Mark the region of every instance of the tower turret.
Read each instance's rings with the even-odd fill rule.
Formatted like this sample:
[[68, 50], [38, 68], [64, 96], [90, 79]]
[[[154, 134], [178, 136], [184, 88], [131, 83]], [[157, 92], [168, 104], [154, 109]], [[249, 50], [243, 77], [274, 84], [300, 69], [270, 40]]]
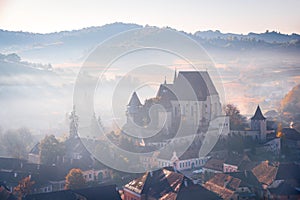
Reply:
[[260, 106], [258, 105], [254, 115], [251, 119], [251, 129], [260, 132], [260, 141], [264, 142], [266, 139], [266, 127], [267, 127], [266, 123], [266, 119], [263, 115], [261, 111]]
[[173, 82], [174, 84], [177, 77], [177, 69], [175, 67], [174, 80], [173, 78]]
[[140, 121], [139, 118], [141, 110], [142, 105], [135, 91], [132, 95], [130, 100], [127, 106], [127, 122], [131, 121], [135, 122]]

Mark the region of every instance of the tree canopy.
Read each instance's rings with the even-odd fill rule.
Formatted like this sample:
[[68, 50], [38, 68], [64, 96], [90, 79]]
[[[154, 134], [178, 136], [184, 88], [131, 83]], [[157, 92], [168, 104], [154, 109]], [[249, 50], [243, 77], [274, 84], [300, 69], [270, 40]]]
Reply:
[[280, 109], [282, 117], [288, 122], [288, 123], [292, 121], [300, 123], [300, 84], [299, 84], [296, 86], [290, 91], [287, 94], [282, 100], [280, 104]]
[[32, 189], [32, 185], [33, 186], [35, 182], [33, 180], [32, 182], [30, 177], [26, 177], [20, 181], [19, 180], [19, 184], [14, 188], [14, 192], [15, 194], [20, 200], [25, 196], [31, 193]]
[[19, 128], [21, 129], [12, 130], [8, 130], [4, 133], [0, 133], [0, 148], [1, 156], [7, 156], [17, 158], [23, 158], [23, 159], [27, 158], [27, 154], [33, 146], [34, 142], [33, 136], [29, 130], [25, 128]]
[[70, 170], [66, 177], [66, 182], [65, 189], [77, 189], [82, 188], [86, 186], [86, 182], [83, 176], [83, 174], [82, 170], [77, 168], [74, 168]]
[[235, 105], [231, 104], [228, 104], [223, 107], [223, 108], [227, 116], [229, 116], [230, 120], [230, 127], [232, 130], [236, 130], [243, 129], [247, 126], [246, 123], [246, 119], [242, 114], [241, 116], [240, 111]]
[[40, 154], [41, 162], [44, 164], [49, 165], [56, 164], [59, 159], [61, 159], [65, 152], [64, 145], [63, 143], [58, 141], [53, 134], [49, 136], [47, 136], [41, 141], [40, 146]]

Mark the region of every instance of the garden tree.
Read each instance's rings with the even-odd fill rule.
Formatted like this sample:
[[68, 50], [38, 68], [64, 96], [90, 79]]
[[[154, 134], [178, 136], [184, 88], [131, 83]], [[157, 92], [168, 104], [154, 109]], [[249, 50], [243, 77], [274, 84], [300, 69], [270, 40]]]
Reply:
[[27, 154], [30, 150], [34, 144], [34, 140], [31, 133], [28, 129], [24, 128], [19, 128], [21, 129], [13, 130], [9, 130], [7, 131], [2, 135], [0, 139], [1, 145], [4, 151], [4, 155], [16, 158], [27, 158]]
[[246, 119], [242, 114], [241, 116], [240, 111], [235, 105], [231, 104], [228, 104], [222, 108], [224, 109], [226, 115], [229, 116], [230, 122], [230, 129], [235, 130], [243, 129], [247, 126], [246, 123]]
[[33, 186], [35, 182], [30, 180], [32, 179], [29, 177], [25, 177], [24, 179], [20, 180], [18, 185], [14, 188], [14, 193], [18, 198], [20, 200], [27, 195], [31, 193], [32, 189], [32, 185]]
[[61, 160], [64, 155], [65, 153], [65, 150], [64, 143], [60, 142], [56, 139], [54, 135], [50, 135], [49, 137], [48, 135], [41, 141], [40, 146], [40, 158], [42, 163], [48, 165], [56, 164], [60, 158]]
[[82, 188], [86, 186], [86, 182], [83, 176], [83, 174], [82, 170], [77, 168], [74, 168], [70, 170], [66, 177], [66, 182], [65, 189], [77, 189]]

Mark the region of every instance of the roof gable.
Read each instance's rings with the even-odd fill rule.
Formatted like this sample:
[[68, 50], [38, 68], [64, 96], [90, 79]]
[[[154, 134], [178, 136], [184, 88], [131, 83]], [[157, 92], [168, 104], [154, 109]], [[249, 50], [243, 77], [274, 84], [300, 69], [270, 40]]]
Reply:
[[207, 97], [213, 95], [217, 95], [218, 93], [208, 73], [209, 72], [197, 71], [180, 71], [173, 84], [161, 84], [156, 97], [167, 100], [171, 101], [172, 100], [177, 101], [175, 100], [192, 101], [206, 101]]

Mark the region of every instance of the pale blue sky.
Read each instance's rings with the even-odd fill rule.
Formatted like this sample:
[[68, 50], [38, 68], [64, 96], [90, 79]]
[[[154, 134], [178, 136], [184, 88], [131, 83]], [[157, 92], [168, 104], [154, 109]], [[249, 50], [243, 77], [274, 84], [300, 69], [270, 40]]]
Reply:
[[42, 33], [66, 30], [78, 29], [90, 26], [98, 26], [118, 21], [119, 22], [135, 23], [143, 25], [149, 24], [161, 27], [168, 26], [189, 32], [194, 32], [198, 30], [220, 30], [223, 32], [246, 33], [251, 32], [263, 32], [268, 29], [278, 31], [285, 33], [300, 32], [300, 0], [188, 0], [184, 1], [174, 0], [115, 0], [92, 0], [88, 1], [70, 0], [60, 1], [62, 0], [0, 0], [0, 29], [29, 31]]

